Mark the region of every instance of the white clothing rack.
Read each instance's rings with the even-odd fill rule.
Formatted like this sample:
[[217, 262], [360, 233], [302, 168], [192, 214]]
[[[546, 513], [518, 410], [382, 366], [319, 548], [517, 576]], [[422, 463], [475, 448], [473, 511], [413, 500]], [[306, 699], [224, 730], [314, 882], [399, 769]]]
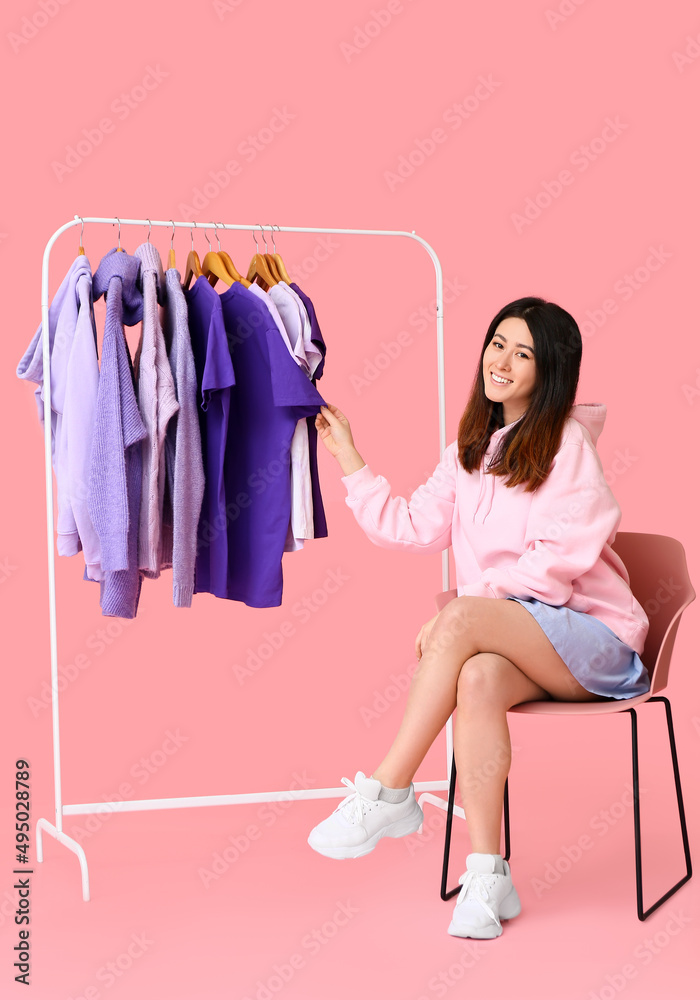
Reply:
[[[57, 229], [47, 242], [43, 255], [41, 300], [44, 388], [44, 426], [49, 600], [52, 721], [55, 803], [55, 825], [42, 817], [36, 822], [37, 861], [43, 861], [42, 832], [47, 833], [78, 856], [81, 870], [83, 900], [89, 901], [89, 881], [86, 855], [81, 845], [63, 832], [63, 817], [71, 815], [137, 811], [264, 802], [294, 799], [345, 797], [348, 788], [340, 787], [118, 801], [106, 801], [77, 804], [63, 804], [61, 787], [55, 557], [51, 430], [51, 388], [49, 342], [49, 260], [53, 244], [65, 231], [83, 223], [160, 227], [194, 229], [264, 231], [263, 226], [207, 222], [183, 222], [93, 217], [76, 217]], [[274, 226], [276, 232], [404, 237], [417, 241], [426, 250], [434, 264], [436, 276], [439, 437], [440, 458], [446, 446], [443, 323], [443, 282], [441, 265], [433, 248], [414, 232], [353, 229]], [[415, 789], [423, 793], [418, 802], [429, 802], [446, 811], [446, 800], [430, 792], [447, 790], [450, 782], [446, 779], [415, 782]], [[446, 726], [446, 773], [449, 777], [452, 759], [452, 719]], [[449, 554], [446, 549], [442, 554], [442, 590], [450, 589]], [[458, 807], [455, 812], [464, 815]]]

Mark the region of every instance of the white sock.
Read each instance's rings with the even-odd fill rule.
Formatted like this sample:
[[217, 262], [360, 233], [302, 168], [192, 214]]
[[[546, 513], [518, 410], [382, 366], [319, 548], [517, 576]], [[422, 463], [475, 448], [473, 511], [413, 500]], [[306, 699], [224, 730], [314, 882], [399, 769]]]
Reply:
[[502, 855], [498, 854], [493, 854], [473, 852], [473, 853], [477, 853], [477, 856], [490, 857], [494, 858], [494, 873], [501, 874], [505, 874], [505, 869]]
[[378, 796], [379, 800], [386, 801], [392, 803], [398, 803], [404, 801], [408, 796], [410, 790], [410, 786], [401, 789], [387, 788], [382, 785]]

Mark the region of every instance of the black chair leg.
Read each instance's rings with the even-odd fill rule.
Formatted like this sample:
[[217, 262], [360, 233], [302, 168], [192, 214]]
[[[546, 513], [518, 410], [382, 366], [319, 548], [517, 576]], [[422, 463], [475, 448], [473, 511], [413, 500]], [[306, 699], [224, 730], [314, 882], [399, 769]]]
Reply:
[[[461, 885], [448, 891], [447, 885], [454, 806], [456, 787], [456, 768], [453, 754], [450, 774], [444, 850], [441, 886], [441, 898], [446, 901], [460, 892]], [[510, 852], [509, 804], [508, 799], [508, 780], [506, 776], [504, 794], [505, 852], [504, 860], [509, 860]]]
[[[676, 794], [686, 867], [686, 875], [645, 911], [643, 901], [641, 842], [641, 824], [639, 802], [639, 772], [637, 714], [634, 708], [625, 709], [630, 713], [632, 744], [633, 790], [637, 910], [638, 920], [643, 921], [692, 877], [692, 867], [683, 801], [670, 702], [664, 696], [653, 696], [647, 700], [664, 702], [673, 769]], [[456, 768], [453, 754], [451, 766], [441, 886], [441, 899], [448, 900], [460, 891], [460, 886], [448, 891], [447, 885], [456, 782]], [[504, 819], [505, 847], [504, 860], [510, 860], [510, 827], [508, 781], [506, 776], [504, 791]]]
[[648, 701], [664, 701], [673, 769], [678, 809], [682, 835], [686, 867], [686, 875], [645, 911], [643, 900], [641, 842], [641, 827], [639, 801], [639, 775], [637, 714], [634, 708], [626, 709], [630, 713], [631, 723], [633, 778], [635, 853], [637, 908], [638, 920], [643, 921], [692, 877], [692, 868], [684, 809], [670, 703], [665, 696], [652, 696]]

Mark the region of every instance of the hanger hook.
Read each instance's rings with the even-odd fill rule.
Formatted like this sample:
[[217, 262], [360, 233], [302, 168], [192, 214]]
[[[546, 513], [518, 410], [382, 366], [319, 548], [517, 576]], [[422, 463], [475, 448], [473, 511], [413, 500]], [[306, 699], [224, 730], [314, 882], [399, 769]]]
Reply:
[[260, 251], [259, 245], [258, 245], [254, 230], [251, 231], [256, 247], [256, 253], [259, 253]]
[[80, 246], [81, 248], [84, 246], [83, 241], [84, 223], [82, 217], [79, 217], [81, 222]]
[[147, 219], [149, 226], [147, 237], [147, 242], [150, 242], [150, 238], [152, 225], [150, 219]]
[[211, 242], [208, 236], [208, 234], [206, 229], [205, 227], [204, 232], [205, 237], [207, 240], [210, 253], [211, 251]]
[[257, 224], [260, 225], [262, 238], [265, 245], [265, 253], [269, 253], [268, 245], [267, 244], [264, 233], [264, 228], [261, 224]]
[[171, 238], [171, 250], [174, 249], [173, 242], [174, 244], [175, 226], [174, 222], [171, 218], [171, 223], [173, 227]]
[[218, 225], [215, 221], [213, 224], [215, 228], [215, 237], [216, 237], [219, 248], [219, 253], [221, 250], [221, 244], [220, 239], [218, 236]]
[[118, 250], [121, 250], [121, 225], [120, 221], [118, 217], [115, 218], [117, 218], [118, 226]]
[[[192, 228], [191, 226], [190, 230], [191, 240], [191, 251], [194, 251], [194, 246]], [[197, 221], [193, 222], [193, 225], [196, 229], [196, 222]]]
[[272, 225], [270, 226], [271, 230], [271, 236], [273, 248], [273, 253], [275, 254], [277, 253], [276, 249], [276, 245], [274, 239], [274, 226]]

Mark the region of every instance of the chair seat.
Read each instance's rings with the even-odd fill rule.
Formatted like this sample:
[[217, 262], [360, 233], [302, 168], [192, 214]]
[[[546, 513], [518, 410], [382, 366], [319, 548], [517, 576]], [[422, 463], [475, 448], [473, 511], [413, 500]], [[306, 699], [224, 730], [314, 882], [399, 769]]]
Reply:
[[604, 701], [597, 701], [567, 702], [552, 700], [547, 700], [524, 702], [513, 706], [507, 710], [511, 712], [535, 714], [569, 715], [589, 715], [618, 713], [630, 707], [634, 707], [646, 701], [653, 695], [650, 690], [638, 696], [626, 699], [619, 699], [611, 698]]

